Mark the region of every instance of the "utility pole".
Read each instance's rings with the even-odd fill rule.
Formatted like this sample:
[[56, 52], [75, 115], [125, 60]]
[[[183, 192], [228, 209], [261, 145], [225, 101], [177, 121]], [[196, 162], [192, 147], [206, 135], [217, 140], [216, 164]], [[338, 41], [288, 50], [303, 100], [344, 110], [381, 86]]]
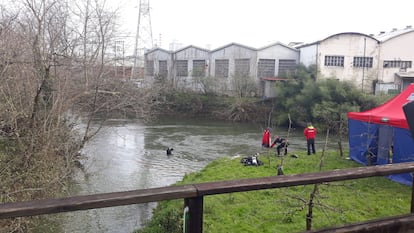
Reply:
[[153, 48], [153, 42], [151, 21], [149, 0], [139, 0], [139, 10], [136, 35], [133, 58], [134, 61], [131, 73], [131, 79], [143, 79], [144, 75], [144, 53], [148, 50]]
[[362, 91], [364, 91], [365, 74], [365, 68], [367, 64], [366, 59], [367, 59], [366, 56], [366, 38], [364, 38], [364, 42], [363, 57], [363, 65], [362, 69], [363, 67], [362, 74], [362, 84], [361, 82], [362, 87]]
[[[113, 43], [115, 43], [114, 47], [115, 63], [114, 61], [115, 71], [115, 77], [118, 77], [118, 72], [119, 62], [117, 62], [121, 59], [122, 63], [121, 62], [122, 70], [122, 77], [124, 80], [125, 76], [125, 41], [123, 40], [117, 40]], [[121, 51], [121, 55], [119, 54], [117, 53]], [[121, 58], [119, 57], [121, 56]]]

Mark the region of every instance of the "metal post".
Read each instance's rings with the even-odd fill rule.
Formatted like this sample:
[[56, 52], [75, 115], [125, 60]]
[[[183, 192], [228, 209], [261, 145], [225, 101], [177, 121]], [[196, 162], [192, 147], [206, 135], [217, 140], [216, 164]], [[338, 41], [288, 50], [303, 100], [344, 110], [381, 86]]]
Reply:
[[365, 74], [366, 58], [366, 38], [364, 38], [364, 48], [363, 53], [362, 68], [362, 91], [364, 91]]

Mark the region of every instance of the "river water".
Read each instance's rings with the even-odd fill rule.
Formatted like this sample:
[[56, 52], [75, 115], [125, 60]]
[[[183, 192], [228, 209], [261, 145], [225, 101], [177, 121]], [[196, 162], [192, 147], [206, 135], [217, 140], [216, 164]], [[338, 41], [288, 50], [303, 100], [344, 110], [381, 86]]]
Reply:
[[[210, 162], [220, 157], [242, 155], [252, 155], [261, 150], [261, 138], [264, 126], [252, 124], [240, 124], [207, 120], [180, 120], [168, 119], [152, 124], [145, 124], [137, 120], [112, 120], [106, 123], [93, 140], [88, 143], [82, 152], [83, 156], [82, 163], [85, 167], [75, 173], [75, 182], [71, 189], [71, 195], [82, 195], [124, 191], [167, 186], [181, 180], [185, 174], [201, 170]], [[62, 228], [67, 232], [92, 233], [98, 232], [103, 233], [128, 233], [142, 227], [142, 223], [151, 218], [152, 211], [156, 203], [142, 204], [72, 212], [64, 215]], [[299, 150], [305, 151], [306, 143], [303, 136], [303, 129], [293, 129], [289, 134], [289, 153]], [[273, 135], [277, 134], [286, 137], [288, 133], [287, 129], [279, 129], [273, 128]], [[321, 134], [316, 143], [317, 150], [321, 150], [325, 139]], [[169, 146], [174, 148], [173, 155], [167, 157], [166, 150]], [[331, 146], [335, 147], [336, 141], [332, 141]]]

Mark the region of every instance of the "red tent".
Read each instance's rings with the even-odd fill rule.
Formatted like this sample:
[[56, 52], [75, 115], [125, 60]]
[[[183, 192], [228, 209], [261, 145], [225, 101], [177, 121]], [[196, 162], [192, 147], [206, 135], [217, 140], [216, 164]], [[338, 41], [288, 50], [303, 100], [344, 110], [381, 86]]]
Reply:
[[366, 122], [389, 125], [391, 126], [408, 129], [409, 127], [405, 116], [403, 110], [402, 106], [406, 103], [414, 99], [414, 83], [411, 83], [405, 90], [395, 97], [382, 105], [367, 111], [361, 112], [348, 112], [348, 118]]
[[[414, 143], [404, 111], [403, 106], [414, 99], [414, 84], [410, 84], [404, 91], [385, 103], [373, 109], [362, 112], [348, 112], [348, 132], [350, 152], [350, 158], [362, 164], [369, 165], [376, 165], [414, 161]], [[412, 176], [408, 173], [406, 174], [389, 175], [391, 179], [404, 184], [412, 185]]]

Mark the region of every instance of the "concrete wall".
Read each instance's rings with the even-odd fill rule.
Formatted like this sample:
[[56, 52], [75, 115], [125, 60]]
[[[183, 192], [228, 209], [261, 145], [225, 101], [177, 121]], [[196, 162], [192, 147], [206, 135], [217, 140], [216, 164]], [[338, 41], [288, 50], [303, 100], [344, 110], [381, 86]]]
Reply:
[[299, 49], [300, 51], [300, 57], [299, 59], [302, 64], [308, 67], [308, 66], [312, 65], [316, 65], [317, 59], [317, 55], [318, 43], [312, 43], [314, 44], [307, 45]]
[[160, 69], [159, 64], [160, 61], [166, 61], [167, 63], [168, 74], [167, 79], [170, 77], [172, 69], [173, 62], [172, 61], [172, 54], [168, 51], [159, 48], [155, 48], [157, 49], [152, 50], [145, 54], [145, 61], [149, 62], [153, 62], [154, 68], [154, 75], [147, 75], [145, 71], [145, 74], [144, 79], [147, 84], [149, 84], [153, 83], [154, 79], [154, 77], [158, 76], [159, 74]]
[[262, 48], [257, 51], [257, 61], [261, 59], [275, 59], [275, 75], [277, 76], [279, 69], [278, 64], [279, 66], [279, 60], [282, 59], [295, 60], [297, 65], [299, 62], [299, 50], [283, 45], [279, 43], [277, 43], [272, 45]]
[[[379, 78], [378, 76], [379, 81], [386, 83], [394, 82], [395, 74], [400, 72], [400, 68], [384, 68], [383, 64], [385, 60], [386, 61], [396, 60], [405, 61], [411, 61], [413, 67], [414, 63], [414, 31], [412, 31], [384, 41], [381, 45], [381, 54], [379, 62]], [[414, 70], [412, 66], [411, 68], [407, 68], [404, 72], [413, 72]]]
[[215, 63], [216, 59], [229, 59], [229, 78], [222, 78], [219, 81], [222, 87], [222, 92], [226, 93], [231, 95], [234, 88], [232, 85], [232, 79], [235, 73], [235, 59], [249, 59], [249, 73], [252, 78], [256, 78], [257, 68], [257, 53], [256, 49], [241, 45], [239, 44], [234, 43], [227, 45], [212, 51], [210, 54], [210, 76], [215, 76], [215, 69], [216, 65]]
[[[179, 77], [176, 75], [177, 69], [176, 64], [174, 61], [172, 73], [174, 82], [176, 86], [183, 88], [188, 88], [194, 90], [201, 90], [202, 87], [198, 80], [192, 77], [192, 72], [194, 68], [193, 63], [194, 60], [205, 60], [207, 65], [209, 62], [209, 58], [210, 54], [208, 50], [203, 49], [193, 46], [188, 46], [173, 53], [173, 61], [186, 60], [188, 65], [188, 76], [184, 77]], [[208, 70], [206, 70], [206, 77], [208, 74]]]
[[210, 75], [214, 76], [215, 66], [215, 59], [229, 59], [229, 76], [231, 77], [235, 72], [235, 59], [250, 59], [250, 75], [255, 77], [257, 70], [257, 53], [255, 49], [245, 46], [233, 43], [232, 44], [222, 47], [211, 52], [211, 62]]
[[[377, 79], [378, 75], [379, 44], [377, 40], [367, 35], [356, 33], [343, 33], [334, 35], [320, 42], [318, 48], [318, 55], [317, 62], [319, 75], [318, 78], [334, 78], [343, 81], [348, 81], [353, 83], [358, 87], [368, 92], [373, 90], [373, 81]], [[344, 56], [344, 67], [336, 66], [325, 66], [325, 56]], [[372, 57], [373, 61], [372, 67], [357, 67], [353, 65], [354, 57]]]

